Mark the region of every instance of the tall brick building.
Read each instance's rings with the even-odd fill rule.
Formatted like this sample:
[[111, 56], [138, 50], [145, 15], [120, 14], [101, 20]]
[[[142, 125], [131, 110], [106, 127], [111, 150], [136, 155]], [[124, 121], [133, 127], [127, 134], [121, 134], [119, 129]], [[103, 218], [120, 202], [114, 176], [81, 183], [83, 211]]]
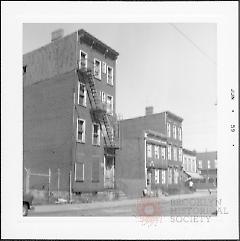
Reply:
[[140, 196], [144, 188], [157, 191], [177, 192], [181, 188], [182, 168], [182, 118], [168, 111], [153, 114], [153, 108], [147, 108], [145, 116], [120, 121], [121, 148], [117, 157], [116, 170], [117, 185], [126, 193], [133, 196]]
[[[115, 155], [118, 148], [118, 134], [115, 110], [116, 104], [115, 92], [116, 88], [116, 60], [118, 56], [117, 52], [84, 30], [79, 30], [69, 35], [64, 37], [61, 31], [57, 31], [52, 34], [52, 42], [23, 56], [23, 76], [24, 136], [24, 167], [40, 173], [47, 173], [49, 168], [53, 173], [60, 169], [61, 173], [60, 189], [68, 192], [70, 184], [69, 175], [71, 171], [72, 192], [97, 192], [106, 188], [114, 188]], [[41, 188], [41, 183], [33, 180], [30, 184], [30, 188]], [[56, 179], [52, 178], [51, 183], [51, 189], [56, 190]]]

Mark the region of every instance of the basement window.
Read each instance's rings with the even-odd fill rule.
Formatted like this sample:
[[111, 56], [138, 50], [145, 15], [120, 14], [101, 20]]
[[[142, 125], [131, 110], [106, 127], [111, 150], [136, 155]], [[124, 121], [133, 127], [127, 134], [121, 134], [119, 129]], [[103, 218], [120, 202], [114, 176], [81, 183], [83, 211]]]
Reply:
[[107, 83], [111, 85], [113, 85], [113, 68], [109, 66], [107, 68]]
[[94, 76], [100, 80], [101, 80], [101, 61], [97, 60], [99, 59], [94, 59]]
[[100, 143], [100, 125], [98, 124], [93, 124], [92, 139], [92, 144], [94, 145], [98, 145], [99, 147]]
[[86, 93], [86, 89], [85, 84], [84, 84], [80, 82], [78, 82], [78, 104], [86, 107], [86, 95], [87, 97]]
[[85, 120], [81, 119], [77, 119], [77, 142], [85, 143]]
[[84, 163], [80, 163], [76, 162], [75, 165], [75, 181], [78, 182], [83, 182], [84, 180]]
[[87, 53], [86, 53], [81, 50], [80, 51], [80, 55], [79, 68], [82, 69], [87, 68]]

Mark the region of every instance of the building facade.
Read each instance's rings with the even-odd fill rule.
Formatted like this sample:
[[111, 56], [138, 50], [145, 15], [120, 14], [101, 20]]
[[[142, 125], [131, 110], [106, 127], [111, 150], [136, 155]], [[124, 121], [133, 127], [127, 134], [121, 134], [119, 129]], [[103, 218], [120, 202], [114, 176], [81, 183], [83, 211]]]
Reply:
[[122, 190], [129, 195], [133, 195], [140, 196], [143, 189], [146, 188], [153, 190], [160, 189], [167, 192], [176, 192], [181, 188], [182, 170], [182, 118], [168, 111], [154, 114], [147, 108], [145, 116], [120, 121], [120, 131], [121, 141], [117, 164], [117, 183]]
[[195, 184], [199, 183], [203, 178], [199, 173], [197, 168], [197, 164], [196, 151], [192, 151], [184, 148], [183, 151], [183, 171], [185, 175], [184, 180], [185, 181], [192, 179]]
[[[64, 191], [71, 189], [74, 193], [95, 192], [109, 188], [114, 188], [115, 158], [118, 147], [118, 131], [115, 111], [116, 105], [116, 60], [118, 56], [117, 52], [84, 30], [79, 30], [65, 37], [58, 32], [53, 33], [51, 43], [45, 46], [24, 55], [23, 60], [23, 97], [24, 111], [23, 115], [24, 121], [24, 154], [23, 161], [24, 167], [38, 173], [46, 173], [50, 169], [53, 174], [59, 169], [61, 173], [60, 189]], [[42, 182], [35, 180], [30, 181], [30, 189], [41, 188]], [[56, 178], [52, 175], [51, 182], [51, 190], [56, 190], [57, 184]]]
[[207, 151], [205, 152], [197, 152], [197, 168], [199, 172], [203, 178], [202, 182], [202, 186], [210, 187], [215, 188], [217, 185], [217, 151], [213, 151], [209, 152]]

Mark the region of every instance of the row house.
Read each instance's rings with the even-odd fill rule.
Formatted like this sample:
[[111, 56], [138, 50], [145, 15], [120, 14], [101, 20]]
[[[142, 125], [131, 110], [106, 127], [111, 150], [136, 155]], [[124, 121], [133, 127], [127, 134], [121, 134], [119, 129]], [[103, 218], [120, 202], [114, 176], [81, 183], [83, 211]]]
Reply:
[[[24, 167], [38, 173], [46, 173], [50, 167], [52, 172], [61, 169], [61, 177], [60, 190], [65, 191], [71, 190], [76, 193], [89, 192], [96, 192], [110, 188], [114, 188], [115, 178], [115, 162], [118, 145], [118, 128], [115, 111], [116, 105], [116, 61], [119, 54], [110, 47], [84, 30], [81, 29], [67, 36], [63, 36], [63, 31], [59, 30], [52, 33], [52, 40], [49, 44], [24, 55], [23, 60], [23, 99], [24, 111], [23, 115], [24, 125], [24, 152], [23, 161]], [[31, 179], [30, 188], [37, 188], [43, 184]], [[51, 179], [51, 190], [56, 190], [56, 180]]]
[[182, 170], [182, 118], [174, 114], [169, 111], [153, 114], [153, 107], [147, 107], [145, 116], [129, 119], [121, 120], [119, 126], [120, 127], [121, 145], [117, 159], [116, 177], [119, 188], [129, 195], [140, 196], [143, 189], [158, 190], [170, 192], [179, 190], [181, 186]]
[[198, 171], [203, 178], [202, 182], [202, 186], [215, 187], [217, 186], [217, 151], [207, 151], [203, 152], [198, 152], [196, 153], [197, 161], [196, 159], [197, 165], [197, 167]]

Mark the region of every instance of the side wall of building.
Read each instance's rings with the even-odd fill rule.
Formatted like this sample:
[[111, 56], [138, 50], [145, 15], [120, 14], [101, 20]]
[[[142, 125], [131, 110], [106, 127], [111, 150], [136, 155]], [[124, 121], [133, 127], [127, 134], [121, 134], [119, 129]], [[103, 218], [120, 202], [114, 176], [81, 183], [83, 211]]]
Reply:
[[[57, 175], [58, 167], [60, 170], [60, 190], [69, 190], [69, 171], [71, 170], [72, 158], [72, 140], [73, 106], [73, 84], [76, 80], [76, 75], [75, 70], [64, 74], [56, 75], [50, 79], [46, 79], [24, 87], [23, 94], [23, 105], [24, 109], [23, 113], [24, 127], [23, 125], [24, 161], [24, 167], [30, 169], [34, 173], [41, 173], [48, 174], [49, 167], [51, 170], [51, 190], [57, 190]], [[40, 189], [44, 186], [48, 188], [48, 178], [44, 177], [30, 176], [30, 188]]]

